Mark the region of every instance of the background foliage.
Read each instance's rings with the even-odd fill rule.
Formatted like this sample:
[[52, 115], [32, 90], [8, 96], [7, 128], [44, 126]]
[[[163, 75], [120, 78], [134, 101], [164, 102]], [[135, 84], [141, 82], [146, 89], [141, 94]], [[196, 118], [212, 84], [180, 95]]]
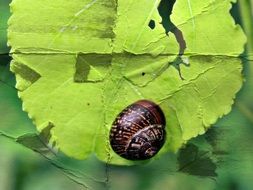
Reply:
[[[253, 185], [253, 151], [252, 147], [253, 139], [253, 83], [252, 48], [253, 44], [252, 7], [252, 2], [244, 0], [240, 0], [233, 8], [231, 12], [237, 23], [242, 25], [248, 38], [247, 51], [240, 56], [244, 63], [244, 71], [245, 81], [244, 86], [238, 95], [232, 111], [230, 114], [221, 120], [210, 130], [206, 134], [194, 139], [176, 155], [169, 153], [163, 156], [158, 160], [147, 165], [128, 167], [122, 167], [110, 166], [100, 162], [93, 155], [87, 161], [78, 161], [67, 158], [63, 156], [57, 157], [45, 150], [45, 147], [41, 146], [39, 135], [34, 138], [32, 135], [36, 133], [35, 128], [28, 118], [26, 113], [22, 112], [21, 103], [17, 96], [16, 91], [14, 87], [15, 81], [13, 74], [9, 72], [9, 63], [10, 59], [8, 55], [9, 50], [6, 45], [6, 34], [7, 20], [9, 16], [9, 1], [5, 0], [0, 0], [0, 42], [0, 81], [0, 114], [1, 118], [0, 123], [0, 145], [1, 149], [0, 164], [0, 189], [8, 190], [47, 189], [53, 190], [62, 189], [84, 189], [88, 188], [95, 189], [134, 189], [198, 189], [241, 189], [243, 190], [252, 189]], [[26, 145], [27, 139], [31, 142]], [[15, 138], [24, 135], [23, 138]], [[31, 151], [32, 148], [35, 152]]]

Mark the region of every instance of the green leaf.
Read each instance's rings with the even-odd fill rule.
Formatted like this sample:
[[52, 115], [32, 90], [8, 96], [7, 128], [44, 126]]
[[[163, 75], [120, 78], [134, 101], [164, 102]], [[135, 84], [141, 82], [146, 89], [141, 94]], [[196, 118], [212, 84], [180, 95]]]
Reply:
[[[76, 0], [62, 3], [62, 1], [38, 0], [32, 4], [27, 0], [14, 0], [11, 7], [13, 13], [9, 21], [9, 43], [12, 47], [13, 58], [11, 69], [16, 75], [19, 96], [23, 101], [23, 108], [36, 125], [39, 131], [45, 129], [49, 123], [55, 126], [51, 131], [51, 141], [55, 142], [57, 147], [68, 156], [80, 159], [85, 159], [93, 153], [100, 159], [108, 163], [129, 165], [143, 162], [131, 162], [117, 156], [110, 148], [108, 139], [110, 127], [116, 116], [123, 108], [139, 99], [150, 99], [160, 104], [166, 116], [167, 123], [166, 128], [167, 133], [166, 142], [159, 154], [170, 151], [176, 152], [182, 145], [192, 138], [203, 133], [222, 116], [230, 111], [236, 94], [242, 86], [241, 61], [237, 57], [243, 50], [243, 46], [246, 40], [241, 28], [235, 24], [229, 12], [231, 5], [231, 1], [206, 1], [200, 2], [196, 0], [187, 1], [179, 0], [174, 4], [171, 17], [161, 19], [162, 13], [157, 10], [160, 0], [139, 1], [109, 0]], [[177, 28], [166, 35], [167, 30], [161, 21], [165, 22], [170, 19]], [[181, 31], [187, 47], [183, 56], [179, 55], [180, 37]], [[153, 29], [148, 26], [152, 19], [155, 25]], [[179, 77], [180, 73], [184, 80]], [[187, 65], [179, 64], [183, 62]]]
[[205, 177], [217, 177], [217, 175], [215, 171], [217, 167], [215, 163], [210, 159], [208, 154], [211, 154], [207, 151], [199, 151], [199, 149], [196, 145], [192, 144], [187, 144], [187, 146], [181, 150], [178, 158], [179, 166], [179, 171], [187, 173], [193, 175]]
[[0, 57], [1, 55], [2, 54], [7, 54], [9, 52], [9, 48], [7, 46], [7, 21], [10, 15], [9, 6], [10, 0], [6, 0], [4, 1], [0, 1], [0, 10], [1, 14], [0, 19]]

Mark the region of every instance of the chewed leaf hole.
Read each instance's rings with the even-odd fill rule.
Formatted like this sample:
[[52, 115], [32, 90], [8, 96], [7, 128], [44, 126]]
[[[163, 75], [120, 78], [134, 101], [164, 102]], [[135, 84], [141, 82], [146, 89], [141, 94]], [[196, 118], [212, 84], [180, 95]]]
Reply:
[[147, 73], [143, 72], [141, 74], [142, 76], [146, 76], [144, 75]]
[[153, 30], [155, 27], [155, 21], [154, 20], [150, 20], [149, 24], [147, 25]]

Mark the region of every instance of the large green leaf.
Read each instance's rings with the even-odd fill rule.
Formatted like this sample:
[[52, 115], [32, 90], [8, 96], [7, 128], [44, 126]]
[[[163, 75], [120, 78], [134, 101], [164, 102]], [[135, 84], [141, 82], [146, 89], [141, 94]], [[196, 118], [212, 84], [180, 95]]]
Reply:
[[[128, 105], [139, 99], [150, 99], [160, 104], [166, 116], [167, 141], [160, 153], [170, 151], [176, 151], [191, 138], [204, 133], [217, 119], [230, 111], [236, 93], [242, 85], [241, 62], [237, 57], [243, 50], [245, 38], [240, 27], [235, 24], [229, 12], [231, 5], [231, 1], [199, 1], [195, 0], [187, 1], [179, 0], [175, 3], [171, 17], [173, 22], [183, 34], [187, 47], [183, 57], [178, 57], [179, 44], [173, 34], [166, 35], [158, 9], [159, 0], [126, 1], [122, 0], [86, 0], [62, 1], [38, 0], [34, 2], [27, 0], [14, 0], [11, 6], [13, 14], [9, 21], [9, 43], [12, 47], [13, 59], [11, 69], [16, 74], [18, 93], [23, 102], [23, 108], [29, 115], [40, 131], [49, 125], [53, 125], [51, 141], [55, 141], [58, 148], [69, 156], [80, 159], [84, 159], [94, 152], [102, 160], [115, 164], [134, 164], [134, 162], [127, 161], [113, 153], [110, 148], [108, 140], [110, 127], [117, 114]], [[177, 60], [191, 63], [189, 67], [177, 65]], [[151, 20], [155, 23], [155, 28], [150, 28], [149, 24]], [[183, 81], [179, 76], [179, 66], [183, 77]]]

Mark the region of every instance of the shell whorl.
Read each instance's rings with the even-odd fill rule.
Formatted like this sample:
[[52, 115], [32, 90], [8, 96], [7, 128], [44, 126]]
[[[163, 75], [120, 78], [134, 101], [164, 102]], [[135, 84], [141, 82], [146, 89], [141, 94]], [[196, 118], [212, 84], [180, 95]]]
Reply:
[[110, 133], [110, 142], [113, 150], [122, 157], [131, 160], [144, 160], [153, 157], [160, 149], [164, 143], [165, 139], [165, 118], [163, 113], [159, 106], [152, 102], [148, 100], [140, 100], [130, 105], [123, 110], [117, 117], [113, 123]]

